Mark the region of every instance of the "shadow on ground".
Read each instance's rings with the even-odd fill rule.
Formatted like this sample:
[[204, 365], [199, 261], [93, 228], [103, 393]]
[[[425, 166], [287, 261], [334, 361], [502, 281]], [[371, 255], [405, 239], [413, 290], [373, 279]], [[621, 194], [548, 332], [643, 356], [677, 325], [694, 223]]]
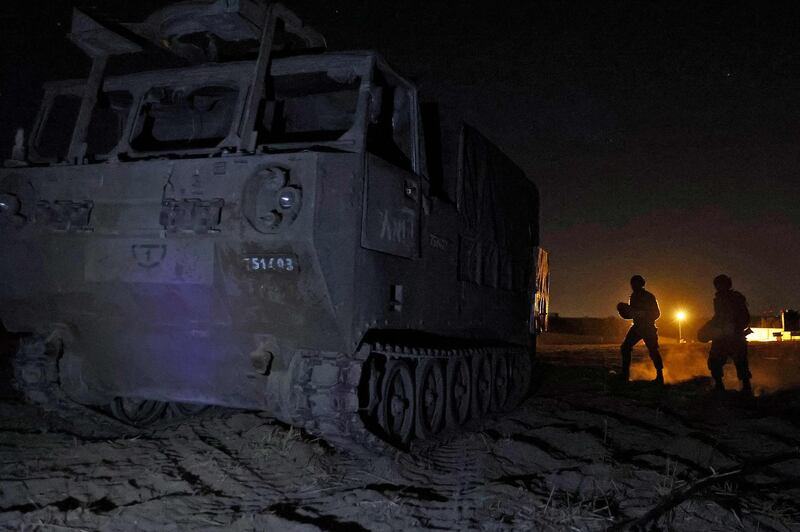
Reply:
[[542, 352], [536, 394], [517, 410], [497, 417], [480, 429], [436, 442], [415, 445], [410, 453], [345, 453], [257, 413], [231, 412], [188, 420], [152, 431], [96, 437], [85, 421], [57, 419], [12, 399], [0, 401], [0, 525], [15, 529], [30, 526], [112, 530], [157, 529], [246, 530], [279, 528], [283, 530], [548, 529], [602, 530], [631, 527], [677, 530], [796, 530], [800, 527], [799, 388], [790, 388], [747, 398], [735, 392], [712, 394], [709, 378], [699, 375], [662, 387], [641, 380], [620, 386], [612, 375], [617, 354], [611, 347]]

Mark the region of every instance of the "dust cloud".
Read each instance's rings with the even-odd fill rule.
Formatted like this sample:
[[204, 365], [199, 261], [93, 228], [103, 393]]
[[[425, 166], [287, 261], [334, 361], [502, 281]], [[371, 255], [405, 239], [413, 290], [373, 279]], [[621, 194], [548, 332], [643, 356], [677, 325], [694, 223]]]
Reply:
[[[800, 387], [800, 342], [748, 343], [749, 359], [753, 389], [756, 395]], [[664, 344], [661, 350], [664, 363], [664, 376], [666, 384], [676, 384], [700, 377], [711, 377], [707, 365], [707, 359], [710, 343], [692, 343], [690, 344]], [[642, 356], [635, 356], [631, 366], [630, 374], [631, 380], [653, 380], [657, 374], [646, 354]], [[725, 366], [724, 382], [728, 389], [738, 389], [739, 385], [733, 361], [729, 360]]]

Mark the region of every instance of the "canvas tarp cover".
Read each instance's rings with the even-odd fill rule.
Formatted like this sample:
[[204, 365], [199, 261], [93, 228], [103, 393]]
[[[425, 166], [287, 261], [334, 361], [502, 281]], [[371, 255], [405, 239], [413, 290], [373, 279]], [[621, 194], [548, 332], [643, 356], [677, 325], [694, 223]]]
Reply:
[[463, 229], [461, 246], [460, 275], [462, 279], [484, 285], [523, 291], [527, 289], [529, 277], [533, 271], [532, 248], [538, 244], [538, 194], [535, 186], [518, 166], [474, 128], [464, 125], [460, 140], [460, 161], [458, 195], [458, 208]]

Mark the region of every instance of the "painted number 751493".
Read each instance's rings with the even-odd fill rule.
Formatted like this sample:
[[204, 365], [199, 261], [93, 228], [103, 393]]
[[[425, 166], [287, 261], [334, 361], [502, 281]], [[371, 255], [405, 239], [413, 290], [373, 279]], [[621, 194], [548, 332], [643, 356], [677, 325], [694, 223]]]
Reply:
[[252, 272], [278, 272], [291, 273], [297, 271], [298, 265], [296, 258], [292, 256], [282, 255], [272, 255], [270, 256], [247, 256], [242, 259], [245, 264], [246, 270]]

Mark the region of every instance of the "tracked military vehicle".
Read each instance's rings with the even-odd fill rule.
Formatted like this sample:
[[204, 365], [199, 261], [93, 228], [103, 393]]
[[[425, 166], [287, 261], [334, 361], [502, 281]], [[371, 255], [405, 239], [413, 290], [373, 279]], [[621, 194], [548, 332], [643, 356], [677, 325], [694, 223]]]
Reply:
[[45, 403], [55, 396], [110, 413], [129, 424], [144, 425], [160, 418], [169, 404], [188, 412], [207, 404], [256, 409], [325, 437], [357, 441], [377, 437], [400, 446], [517, 405], [530, 388], [536, 329], [546, 307], [545, 268], [537, 268], [539, 198], [535, 187], [507, 157], [469, 126], [441, 139], [443, 128], [431, 127], [426, 144], [417, 91], [374, 52], [325, 52], [325, 40], [280, 4], [220, 1], [179, 3], [157, 12], [141, 24], [115, 24], [75, 10], [70, 39], [93, 59], [89, 78], [48, 83], [38, 118], [26, 140], [19, 134], [13, 156], [0, 172], [0, 317], [8, 330], [35, 333], [16, 356], [16, 381], [31, 400]]

